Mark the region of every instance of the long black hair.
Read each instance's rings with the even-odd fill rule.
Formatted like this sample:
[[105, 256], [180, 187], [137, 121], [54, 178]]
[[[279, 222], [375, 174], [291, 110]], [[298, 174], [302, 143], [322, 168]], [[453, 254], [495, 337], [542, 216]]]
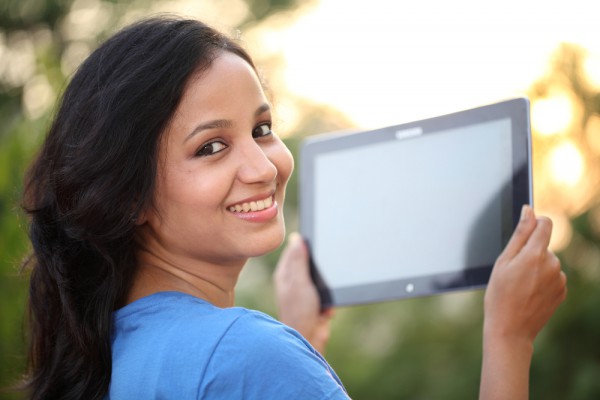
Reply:
[[123, 303], [135, 271], [135, 217], [143, 208], [151, 206], [156, 174], [159, 141], [180, 101], [185, 86], [191, 75], [206, 70], [221, 51], [233, 52], [254, 66], [248, 54], [235, 42], [200, 22], [172, 17], [157, 17], [137, 23], [122, 30], [105, 42], [80, 66], [66, 89], [54, 120], [39, 154], [25, 178], [24, 208], [30, 216], [30, 237], [34, 250], [27, 264], [31, 270], [29, 300], [30, 347], [28, 372], [25, 384], [31, 399], [100, 399], [107, 393], [111, 375], [111, 348], [112, 312]]

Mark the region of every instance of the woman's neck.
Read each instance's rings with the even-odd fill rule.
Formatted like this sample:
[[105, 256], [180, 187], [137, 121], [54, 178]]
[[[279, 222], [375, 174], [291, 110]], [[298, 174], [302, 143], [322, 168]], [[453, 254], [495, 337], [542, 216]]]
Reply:
[[233, 306], [235, 299], [234, 289], [241, 270], [247, 260], [242, 260], [228, 264], [219, 264], [197, 260], [181, 259], [167, 256], [145, 248], [140, 248], [137, 253], [137, 267], [133, 283], [126, 300], [127, 304], [146, 296], [159, 292], [170, 291], [176, 291], [186, 293], [205, 300], [218, 307], [224, 308]]

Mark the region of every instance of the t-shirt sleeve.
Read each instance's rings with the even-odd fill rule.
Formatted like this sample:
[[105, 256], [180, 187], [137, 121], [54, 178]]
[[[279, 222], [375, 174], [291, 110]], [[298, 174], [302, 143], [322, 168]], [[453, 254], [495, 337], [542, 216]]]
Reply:
[[294, 330], [262, 314], [253, 312], [244, 315], [237, 319], [223, 336], [212, 355], [200, 388], [199, 399], [222, 398], [251, 399], [348, 399], [345, 389], [327, 362]]

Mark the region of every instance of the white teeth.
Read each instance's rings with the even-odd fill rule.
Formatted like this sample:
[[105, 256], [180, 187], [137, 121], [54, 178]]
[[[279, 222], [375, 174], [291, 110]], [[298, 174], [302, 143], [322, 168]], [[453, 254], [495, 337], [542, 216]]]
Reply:
[[240, 212], [259, 211], [263, 210], [272, 206], [274, 201], [272, 196], [263, 200], [253, 201], [234, 205], [229, 207], [229, 211], [234, 212]]

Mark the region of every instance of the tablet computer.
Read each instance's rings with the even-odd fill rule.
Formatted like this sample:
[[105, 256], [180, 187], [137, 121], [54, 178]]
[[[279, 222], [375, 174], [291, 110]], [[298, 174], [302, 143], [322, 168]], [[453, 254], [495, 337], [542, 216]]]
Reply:
[[494, 262], [503, 249], [518, 221], [522, 204], [532, 204], [531, 143], [528, 99], [519, 98], [442, 116], [374, 130], [344, 134], [328, 134], [309, 137], [301, 145], [299, 176], [300, 191], [300, 230], [309, 247], [312, 277], [318, 289], [323, 307], [366, 303], [433, 294], [462, 289], [483, 287], [487, 284]]

